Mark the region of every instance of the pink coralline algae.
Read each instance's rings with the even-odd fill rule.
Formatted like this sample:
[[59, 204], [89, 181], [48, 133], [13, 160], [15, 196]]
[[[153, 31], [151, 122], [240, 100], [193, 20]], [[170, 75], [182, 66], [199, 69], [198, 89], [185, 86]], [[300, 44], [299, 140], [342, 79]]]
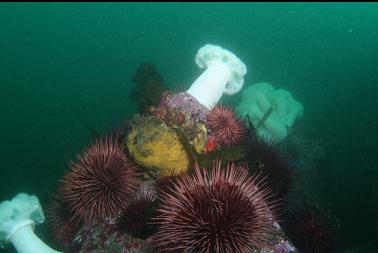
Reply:
[[286, 240], [281, 240], [280, 242], [275, 245], [275, 252], [280, 253], [293, 253], [297, 251], [295, 251], [296, 249]]
[[192, 119], [193, 118], [196, 118], [198, 122], [205, 122], [206, 120], [206, 115], [209, 111], [210, 110], [203, 105], [198, 102], [194, 97], [189, 94], [185, 92], [181, 92], [181, 93], [174, 94], [170, 94], [167, 96], [163, 97], [163, 98], [159, 106], [160, 107], [167, 107], [181, 112], [186, 115], [190, 115]]
[[105, 253], [109, 252], [126, 253], [152, 253], [153, 250], [148, 241], [133, 237], [125, 233], [121, 233], [118, 228], [117, 218], [107, 218], [104, 223], [98, 224], [84, 225], [78, 233], [77, 233], [75, 238], [69, 247], [68, 246], [67, 252], [76, 253]]

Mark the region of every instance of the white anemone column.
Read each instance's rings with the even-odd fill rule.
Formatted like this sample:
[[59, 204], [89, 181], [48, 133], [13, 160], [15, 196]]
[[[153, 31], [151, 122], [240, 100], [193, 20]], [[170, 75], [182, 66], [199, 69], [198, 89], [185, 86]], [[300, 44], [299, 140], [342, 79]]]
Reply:
[[6, 243], [11, 242], [14, 246], [18, 253], [60, 253], [51, 248], [40, 239], [37, 236], [34, 232], [34, 226], [43, 223], [45, 219], [40, 203], [37, 197], [33, 195], [29, 195], [25, 193], [19, 193], [10, 201], [7, 200], [0, 203], [0, 248], [3, 247]]
[[18, 253], [59, 253], [59, 252], [52, 249], [39, 238], [36, 235], [33, 230], [34, 228], [34, 222], [30, 220], [26, 222], [15, 231], [13, 232], [8, 240], [13, 244], [16, 249]]
[[232, 95], [238, 92], [242, 88], [244, 81], [244, 76], [247, 71], [247, 69], [243, 62], [231, 52], [218, 46], [207, 44], [199, 49], [196, 56], [196, 64], [201, 68], [206, 68], [206, 70], [195, 80], [187, 91], [191, 95], [197, 99], [200, 103], [209, 109], [212, 109], [218, 102], [224, 93], [228, 95]]

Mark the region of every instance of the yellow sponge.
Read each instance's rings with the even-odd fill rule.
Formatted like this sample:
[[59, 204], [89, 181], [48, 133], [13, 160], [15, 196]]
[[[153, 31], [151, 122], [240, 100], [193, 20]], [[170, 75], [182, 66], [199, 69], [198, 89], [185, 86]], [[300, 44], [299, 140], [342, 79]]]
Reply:
[[150, 169], [157, 170], [162, 175], [168, 175], [177, 174], [187, 170], [190, 162], [188, 155], [175, 130], [170, 128], [160, 120], [151, 116], [147, 117], [139, 116], [133, 119], [132, 128], [127, 138], [127, 146], [131, 155], [135, 160], [139, 164]]

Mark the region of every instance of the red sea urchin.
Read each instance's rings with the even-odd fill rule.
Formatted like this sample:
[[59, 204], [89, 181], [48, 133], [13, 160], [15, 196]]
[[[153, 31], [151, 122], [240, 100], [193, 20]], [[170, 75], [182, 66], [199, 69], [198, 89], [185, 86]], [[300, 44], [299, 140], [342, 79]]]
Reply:
[[243, 141], [246, 134], [246, 129], [242, 120], [238, 118], [232, 109], [224, 106], [216, 106], [208, 113], [207, 118], [207, 124], [211, 132], [216, 138], [219, 144], [228, 146], [240, 144]]
[[54, 196], [52, 201], [49, 205], [46, 210], [46, 215], [48, 219], [49, 229], [51, 232], [53, 237], [57, 243], [61, 246], [65, 248], [71, 243], [75, 236], [75, 235], [79, 228], [79, 224], [75, 223], [72, 219], [72, 213], [68, 206], [63, 200], [62, 194], [59, 190], [58, 193]]
[[327, 212], [322, 211], [314, 205], [305, 202], [297, 206], [293, 206], [285, 211], [283, 222], [283, 227], [285, 232], [293, 242], [300, 252], [309, 253], [329, 253], [337, 251], [338, 235], [338, 225], [336, 217]]
[[224, 170], [219, 162], [215, 162], [212, 170], [200, 168], [195, 164], [195, 175], [185, 174], [174, 183], [170, 191], [162, 194], [161, 205], [157, 210], [158, 214], [154, 221], [159, 225], [159, 230], [152, 238], [154, 246], [162, 251], [173, 251], [185, 249], [185, 252], [193, 252], [200, 253], [251, 252], [255, 248], [260, 248], [267, 245], [266, 234], [272, 232], [272, 218], [271, 210], [273, 206], [268, 199], [270, 191], [262, 188], [262, 181], [257, 177], [250, 177], [246, 169], [239, 168], [230, 163]]
[[266, 181], [269, 186], [274, 192], [277, 199], [285, 200], [290, 192], [294, 191], [298, 180], [296, 176], [299, 176], [295, 172], [295, 168], [293, 167], [291, 157], [284, 151], [284, 147], [280, 143], [276, 143], [271, 140], [265, 140], [250, 133], [247, 138], [245, 152], [246, 150], [246, 159], [251, 173], [262, 173], [262, 175], [267, 176]]
[[127, 207], [122, 211], [118, 219], [118, 226], [121, 231], [125, 232], [134, 237], [137, 237], [143, 239], [147, 239], [152, 233], [156, 232], [156, 225], [150, 223], [151, 219], [155, 214], [156, 206], [155, 194], [149, 190], [148, 192], [140, 194], [132, 199], [129, 203]]
[[117, 142], [116, 138], [105, 138], [98, 140], [83, 153], [77, 156], [77, 162], [70, 162], [71, 171], [64, 176], [62, 189], [65, 199], [72, 209], [74, 220], [86, 223], [103, 221], [107, 217], [114, 215], [121, 209], [126, 207], [133, 194], [140, 184], [138, 178], [137, 165], [124, 154], [122, 143]]

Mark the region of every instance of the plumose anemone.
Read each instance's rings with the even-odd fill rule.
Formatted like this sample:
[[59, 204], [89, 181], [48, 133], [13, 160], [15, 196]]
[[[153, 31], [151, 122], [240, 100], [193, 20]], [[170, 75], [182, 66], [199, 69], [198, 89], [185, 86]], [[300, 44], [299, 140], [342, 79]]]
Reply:
[[37, 237], [34, 233], [34, 226], [43, 223], [45, 219], [41, 206], [37, 197], [33, 195], [29, 195], [25, 193], [19, 193], [10, 201], [4, 201], [0, 203], [0, 246], [2, 247], [6, 243], [10, 241], [14, 246], [18, 253], [60, 253], [52, 249]]
[[237, 107], [237, 112], [244, 116], [248, 115], [257, 131], [259, 137], [269, 140], [273, 140], [277, 142], [285, 139], [288, 134], [288, 132], [293, 125], [295, 120], [303, 115], [304, 106], [294, 99], [291, 93], [283, 89], [276, 89], [269, 83], [262, 82], [249, 86], [243, 91], [241, 100]]
[[218, 102], [224, 93], [228, 95], [232, 95], [238, 92], [243, 87], [244, 81], [244, 76], [247, 72], [247, 69], [244, 63], [233, 53], [216, 45], [207, 44], [199, 49], [195, 58], [196, 64], [201, 68], [207, 68], [192, 84], [190, 88], [186, 91], [203, 105], [209, 109], [212, 109]]

